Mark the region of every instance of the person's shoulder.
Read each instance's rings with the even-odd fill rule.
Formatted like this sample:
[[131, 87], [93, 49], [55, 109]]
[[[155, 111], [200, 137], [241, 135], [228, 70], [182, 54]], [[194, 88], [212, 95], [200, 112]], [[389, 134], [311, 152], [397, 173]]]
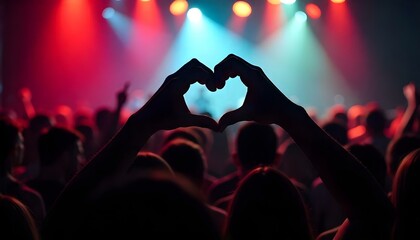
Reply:
[[23, 183], [19, 183], [19, 188], [23, 197], [30, 199], [42, 199], [42, 197], [40, 193], [38, 191], [31, 187]]

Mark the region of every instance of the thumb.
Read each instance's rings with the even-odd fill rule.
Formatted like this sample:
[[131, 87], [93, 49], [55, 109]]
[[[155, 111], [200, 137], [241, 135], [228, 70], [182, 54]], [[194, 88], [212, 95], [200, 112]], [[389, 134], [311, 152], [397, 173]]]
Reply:
[[197, 115], [191, 114], [188, 119], [185, 123], [188, 126], [194, 126], [206, 128], [216, 131], [220, 130], [219, 129], [219, 126], [217, 122], [213, 119], [207, 116], [201, 115]]
[[227, 127], [230, 125], [237, 123], [237, 122], [247, 120], [243, 118], [244, 114], [243, 113], [244, 111], [242, 107], [240, 108], [226, 113], [220, 118], [219, 123], [220, 130], [222, 131]]

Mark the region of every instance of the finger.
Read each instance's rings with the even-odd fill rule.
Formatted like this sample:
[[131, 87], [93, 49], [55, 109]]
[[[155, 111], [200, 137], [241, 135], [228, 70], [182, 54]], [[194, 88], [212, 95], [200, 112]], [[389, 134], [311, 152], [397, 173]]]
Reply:
[[213, 77], [213, 74], [207, 71], [201, 67], [192, 67], [192, 68], [187, 71], [189, 72], [184, 72], [179, 75], [176, 79], [175, 81], [179, 88], [180, 89], [184, 89], [180, 91], [184, 94], [188, 89], [190, 85], [195, 83], [198, 82], [202, 84], [204, 84], [207, 82], [211, 81]]
[[247, 62], [243, 59], [235, 55], [229, 54], [225, 59], [215, 66], [214, 70], [215, 78], [215, 86], [223, 86], [225, 81], [230, 78], [237, 77], [235, 76], [240, 76], [243, 83], [247, 86], [249, 85], [249, 80], [248, 76], [255, 70], [255, 66]]
[[216, 131], [220, 130], [219, 129], [219, 126], [217, 122], [213, 119], [207, 116], [201, 115], [197, 115], [191, 114], [188, 118], [185, 123], [186, 124], [185, 127], [190, 126], [194, 126], [206, 128]]
[[[194, 58], [190, 60], [190, 61], [180, 68], [180, 70], [176, 73], [180, 74], [184, 74], [189, 73], [198, 69], [201, 72], [207, 75], [213, 75], [213, 71], [208, 67], [195, 58]], [[204, 83], [201, 78], [196, 80], [200, 80], [200, 83]], [[195, 81], [191, 83], [195, 83], [197, 81]]]
[[238, 122], [248, 120], [243, 118], [243, 116], [247, 116], [244, 114], [244, 110], [242, 107], [240, 108], [226, 113], [220, 118], [219, 123], [220, 130], [222, 131], [227, 127]]

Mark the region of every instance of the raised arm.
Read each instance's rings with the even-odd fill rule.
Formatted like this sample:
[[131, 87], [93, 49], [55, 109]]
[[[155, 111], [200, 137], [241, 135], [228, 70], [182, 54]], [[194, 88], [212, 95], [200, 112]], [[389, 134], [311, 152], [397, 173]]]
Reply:
[[239, 76], [248, 89], [243, 106], [236, 110], [227, 113], [220, 119], [219, 124], [223, 128], [240, 121], [248, 120], [271, 124], [277, 124], [285, 129], [306, 154], [318, 171], [325, 184], [344, 209], [349, 219], [352, 228], [355, 228], [366, 237], [370, 235], [377, 239], [389, 239], [393, 221], [393, 208], [385, 193], [375, 179], [359, 161], [328, 135], [308, 116], [303, 108], [290, 101], [267, 77], [261, 69], [234, 55], [230, 55], [215, 67], [215, 80], [206, 86], [213, 91], [224, 86], [226, 80], [231, 77]]
[[84, 204], [88, 202], [97, 195], [101, 193], [101, 189], [106, 188], [111, 183], [118, 182], [124, 177], [135, 158], [136, 154], [146, 142], [150, 136], [159, 130], [164, 130], [173, 129], [178, 127], [197, 126], [216, 129], [218, 124], [212, 119], [205, 116], [198, 116], [190, 113], [183, 97], [190, 85], [198, 81], [203, 84], [213, 77], [212, 71], [197, 60], [193, 59], [182, 67], [175, 73], [167, 77], [163, 84], [150, 100], [139, 110], [131, 116], [125, 124], [110, 141], [69, 183], [57, 201], [47, 218], [43, 233], [45, 239], [59, 239], [60, 232], [69, 232], [73, 227], [63, 223], [64, 219], [68, 223], [69, 219], [73, 219], [76, 221]]
[[406, 96], [407, 102], [407, 107], [393, 137], [393, 139], [398, 139], [404, 135], [405, 133], [412, 132], [413, 130], [413, 126], [417, 116], [417, 112], [420, 105], [420, 94], [413, 83], [409, 83], [408, 85], [404, 86], [403, 91], [405, 98]]

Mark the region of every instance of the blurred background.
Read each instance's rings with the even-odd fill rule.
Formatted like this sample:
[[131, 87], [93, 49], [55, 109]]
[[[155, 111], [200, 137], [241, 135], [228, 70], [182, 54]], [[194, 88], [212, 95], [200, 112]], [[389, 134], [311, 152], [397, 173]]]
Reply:
[[[229, 54], [233, 53], [262, 68], [266, 74], [289, 98], [306, 108], [316, 110], [321, 117], [331, 106], [339, 104], [347, 108], [355, 104], [377, 103], [391, 114], [399, 106], [405, 107], [405, 99], [402, 90], [403, 86], [410, 82], [420, 83], [420, 1], [412, 0], [256, 0], [252, 1], [216, 0], [72, 0], [3, 0], [0, 4], [0, 107], [14, 109], [19, 113], [22, 106], [19, 93], [23, 87], [30, 91], [33, 104], [36, 109], [48, 111], [60, 105], [66, 105], [72, 108], [111, 106], [115, 105], [115, 92], [130, 82], [127, 110], [137, 110], [161, 84], [167, 75], [171, 74], [192, 58], [196, 58], [211, 68]], [[240, 106], [247, 90], [238, 79], [231, 79], [223, 90], [213, 93], [198, 84], [193, 85], [184, 97], [192, 110], [209, 112], [217, 119], [227, 110]]]

